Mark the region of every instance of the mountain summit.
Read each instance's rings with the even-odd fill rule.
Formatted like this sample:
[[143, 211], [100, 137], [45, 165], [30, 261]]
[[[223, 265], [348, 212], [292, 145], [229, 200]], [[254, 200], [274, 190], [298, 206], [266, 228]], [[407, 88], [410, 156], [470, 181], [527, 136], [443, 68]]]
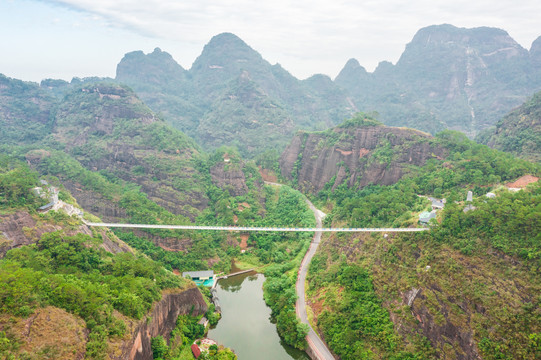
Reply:
[[[352, 114], [352, 108], [344, 91], [340, 89], [328, 78], [315, 77], [304, 81], [298, 80], [279, 65], [272, 65], [236, 35], [229, 33], [223, 33], [213, 37], [193, 64], [190, 70], [185, 71], [167, 54], [158, 49], [147, 55], [140, 52], [127, 53], [117, 68], [117, 80], [124, 82], [135, 90], [142, 99], [155, 111], [163, 114], [170, 124], [196, 138], [202, 145], [214, 148], [224, 145], [235, 144], [244, 155], [253, 156], [269, 148], [284, 147], [296, 128], [322, 129], [335, 124]], [[161, 82], [156, 80], [163, 77], [167, 78]]]
[[541, 62], [536, 63], [539, 45], [534, 43], [530, 53], [516, 42], [504, 30], [486, 27], [468, 29], [445, 24], [430, 26], [419, 30], [408, 45], [396, 65], [388, 63], [378, 67], [374, 73], [367, 75], [355, 69], [355, 63], [350, 60], [335, 81], [351, 93], [358, 108], [368, 111], [377, 110], [386, 124], [413, 127], [427, 131], [434, 132], [447, 128], [459, 130], [471, 136], [493, 124], [508, 111], [541, 87]]

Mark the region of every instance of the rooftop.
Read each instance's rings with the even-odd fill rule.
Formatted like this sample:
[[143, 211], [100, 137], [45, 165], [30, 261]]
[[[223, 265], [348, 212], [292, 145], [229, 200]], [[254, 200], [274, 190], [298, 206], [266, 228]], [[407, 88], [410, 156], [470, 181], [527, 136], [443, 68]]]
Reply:
[[192, 278], [209, 278], [214, 276], [214, 271], [212, 270], [206, 270], [204, 271], [196, 271], [184, 272], [182, 273], [182, 277], [190, 276]]

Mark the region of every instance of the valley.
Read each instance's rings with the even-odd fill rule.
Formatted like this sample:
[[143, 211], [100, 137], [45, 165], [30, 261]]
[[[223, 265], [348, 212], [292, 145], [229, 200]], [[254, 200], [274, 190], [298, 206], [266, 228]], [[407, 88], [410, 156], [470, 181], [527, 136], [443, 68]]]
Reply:
[[[503, 30], [492, 28], [463, 29], [444, 24], [419, 29], [395, 65], [383, 62], [370, 74], [352, 58], [334, 80], [320, 74], [300, 81], [278, 64], [273, 65], [237, 36], [227, 32], [212, 37], [190, 69], [184, 69], [165, 50], [127, 52], [118, 64], [115, 78], [75, 78], [70, 82], [45, 78], [39, 85], [0, 75], [0, 359], [190, 359], [199, 351], [204, 359], [292, 358], [297, 359], [537, 359], [541, 354], [541, 182], [541, 126], [539, 40], [526, 51]], [[230, 274], [233, 265], [257, 272], [218, 282], [221, 314], [209, 289], [181, 276], [182, 272], [211, 270], [216, 274]], [[204, 345], [205, 337], [218, 340], [218, 344]]]

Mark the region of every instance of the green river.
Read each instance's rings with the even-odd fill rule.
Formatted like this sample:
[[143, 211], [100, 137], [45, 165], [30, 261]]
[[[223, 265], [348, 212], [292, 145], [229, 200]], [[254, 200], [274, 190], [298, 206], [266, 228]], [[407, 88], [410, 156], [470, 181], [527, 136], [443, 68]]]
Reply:
[[222, 317], [215, 328], [210, 330], [207, 336], [221, 344], [234, 350], [240, 360], [260, 360], [271, 359], [275, 360], [296, 359], [309, 360], [307, 354], [283, 343], [279, 337], [275, 325], [270, 322], [271, 309], [264, 303], [262, 286], [265, 278], [262, 274], [248, 273], [220, 280], [216, 288], [222, 311]]

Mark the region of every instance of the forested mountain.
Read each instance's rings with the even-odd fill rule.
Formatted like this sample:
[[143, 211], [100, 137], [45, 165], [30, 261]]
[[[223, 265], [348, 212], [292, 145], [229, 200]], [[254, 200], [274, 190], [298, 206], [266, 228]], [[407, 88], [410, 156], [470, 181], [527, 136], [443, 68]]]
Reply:
[[[0, 219], [0, 278], [4, 281], [23, 275], [20, 281], [10, 281], [13, 286], [0, 288], [0, 298], [11, 307], [0, 307], [0, 356], [12, 358], [22, 344], [14, 331], [24, 324], [5, 332], [4, 324], [14, 316], [24, 318], [49, 313], [41, 306], [71, 304], [68, 310], [77, 315], [84, 312], [83, 318], [89, 331], [97, 332], [75, 350], [68, 343], [58, 354], [74, 351], [87, 357], [101, 359], [111, 350], [117, 358], [127, 358], [123, 351], [133, 354], [141, 352], [140, 345], [120, 349], [117, 337], [127, 335], [122, 326], [141, 332], [144, 345], [156, 328], [167, 337], [172, 330], [164, 327], [163, 316], [174, 323], [179, 311], [190, 312], [190, 299], [171, 300], [156, 308], [147, 318], [159, 317], [140, 325], [122, 317], [122, 322], [107, 317], [94, 320], [84, 306], [101, 306], [92, 299], [82, 304], [87, 292], [98, 283], [115, 282], [103, 291], [94, 291], [108, 313], [124, 305], [137, 313], [121, 314], [138, 319], [146, 312], [164, 287], [148, 285], [145, 291], [137, 289], [139, 282], [126, 276], [123, 280], [136, 295], [126, 300], [109, 271], [107, 255], [80, 251], [81, 247], [89, 248], [104, 238], [102, 233], [91, 239], [71, 239], [62, 235], [54, 237], [54, 249], [45, 248], [46, 254], [34, 251], [35, 244], [50, 239], [50, 233], [58, 229], [58, 224], [46, 224], [35, 214], [39, 205], [45, 205], [30, 188], [38, 185], [38, 176], [45, 178], [58, 188], [57, 198], [83, 207], [88, 219], [97, 220], [95, 216], [118, 222], [181, 224], [193, 223], [214, 225], [313, 226], [313, 218], [301, 194], [289, 188], [264, 187], [256, 165], [243, 161], [236, 148], [222, 148], [206, 154], [188, 137], [159, 119], [128, 87], [109, 82], [85, 80], [58, 84], [65, 97], [50, 104], [50, 121], [37, 141], [30, 140], [16, 144], [2, 143], [0, 147], [0, 211], [8, 220]], [[279, 332], [290, 345], [303, 349], [306, 330], [294, 315], [294, 282], [279, 279], [285, 270], [293, 273], [310, 241], [310, 234], [254, 234], [250, 237], [227, 233], [157, 230], [130, 232], [117, 231], [116, 235], [142, 254], [156, 273], [164, 268], [180, 271], [209, 269], [229, 271], [233, 257], [240, 257], [252, 267], [281, 264], [278, 268], [269, 266], [268, 280], [276, 280], [285, 292], [272, 287], [266, 291]], [[83, 268], [92, 273], [87, 282], [72, 287], [68, 281], [70, 292], [57, 301], [49, 293], [59, 286], [54, 281], [52, 289], [39, 287], [40, 282], [58, 278], [56, 267], [46, 274], [33, 271], [35, 257], [47, 262], [48, 251], [71, 248], [96, 262]], [[194, 334], [185, 334], [196, 322], [190, 325], [177, 322], [179, 342], [165, 346], [171, 357], [185, 341], [192, 342]], [[48, 216], [67, 220], [70, 230], [79, 226], [81, 219], [64, 216], [61, 210]], [[16, 248], [25, 245], [24, 256], [13, 264], [1, 257], [19, 256]], [[67, 272], [59, 265], [69, 279], [81, 277], [71, 262]], [[122, 271], [147, 274], [145, 262], [136, 271], [121, 263]], [[77, 329], [78, 333], [86, 332], [84, 321]], [[12, 118], [8, 115], [0, 125], [9, 124]], [[33, 297], [20, 291], [24, 284]], [[42, 333], [41, 323], [36, 323], [35, 332]], [[76, 257], [64, 250], [62, 258]], [[34, 119], [30, 114], [25, 121], [31, 124]], [[19, 207], [29, 207], [23, 215]], [[161, 314], [164, 309], [177, 314]], [[81, 232], [95, 234], [85, 227]], [[35, 84], [29, 90], [40, 91]], [[241, 255], [241, 240], [245, 251]], [[47, 354], [52, 352], [47, 344]], [[113, 337], [113, 344], [106, 342]]]
[[[501, 189], [493, 200], [480, 195], [474, 198], [475, 210], [464, 213], [464, 203], [454, 204], [464, 197], [449, 197], [446, 207], [430, 232], [419, 234], [333, 234], [324, 238], [317, 255], [313, 258], [309, 273], [309, 294], [316, 324], [333, 351], [345, 360], [365, 359], [539, 359], [540, 351], [541, 318], [539, 314], [541, 282], [539, 277], [541, 228], [539, 208], [541, 198], [539, 182], [534, 187], [514, 193]], [[369, 210], [381, 213], [376, 209], [384, 207], [389, 211], [391, 199], [403, 192], [390, 193], [386, 201], [376, 194], [365, 194], [365, 204], [369, 206], [379, 199]], [[354, 216], [346, 223], [336, 219], [328, 222], [336, 226], [355, 226], [359, 218]]]
[[[65, 209], [79, 209], [76, 201], [57, 179], [49, 178], [51, 184], [38, 180], [40, 176], [25, 163], [0, 153], [0, 358], [5, 359], [106, 359], [147, 358], [152, 356], [151, 337], [169, 334], [175, 326], [177, 315], [200, 315], [207, 311], [207, 305], [194, 284], [173, 274], [164, 265], [131, 248], [107, 229], [90, 229], [76, 216], [68, 216]], [[37, 208], [49, 200], [36, 195], [52, 192], [53, 186], [58, 192], [59, 204], [64, 210], [39, 213]]]
[[485, 27], [469, 29], [455, 27], [451, 25], [437, 25], [420, 29], [407, 46], [396, 65], [383, 61], [373, 73], [367, 73], [354, 58], [349, 61], [335, 80], [336, 84], [346, 89], [354, 100], [356, 107], [364, 111], [378, 111], [384, 124], [399, 126], [408, 126], [433, 133], [445, 129], [460, 130], [472, 138], [480, 131], [492, 125], [507, 112], [524, 101], [526, 97], [541, 89], [541, 64], [539, 60], [540, 39], [534, 42], [529, 52], [518, 44], [503, 30]]
[[[312, 261], [309, 273], [309, 296], [315, 324], [332, 350], [343, 359], [430, 359], [445, 358], [468, 359], [536, 359], [539, 355], [539, 333], [541, 329], [538, 294], [541, 284], [538, 274], [541, 259], [540, 184], [535, 184], [514, 194], [502, 185], [525, 174], [541, 175], [541, 168], [537, 165], [473, 142], [459, 132], [445, 131], [433, 137], [413, 130], [386, 127], [364, 115], [325, 132], [300, 132], [281, 156], [282, 175], [300, 188], [310, 191], [319, 209], [327, 209], [326, 224], [330, 227], [417, 227], [421, 212], [431, 210], [435, 203], [426, 197], [438, 197], [444, 209], [437, 211], [428, 232], [419, 235], [338, 233], [323, 237], [321, 248]], [[473, 202], [468, 206], [465, 194], [473, 191]]]
[[[301, 193], [288, 186], [265, 186], [260, 171], [272, 169], [281, 181], [302, 191], [326, 213], [326, 225], [336, 227], [417, 227], [421, 212], [432, 209], [431, 199], [443, 207], [428, 224], [430, 231], [414, 235], [366, 235], [336, 234], [325, 237], [308, 275], [313, 322], [336, 355], [344, 359], [539, 359], [541, 335], [540, 301], [541, 227], [539, 183], [512, 194], [504, 185], [524, 175], [541, 176], [540, 165], [474, 142], [454, 128], [473, 136], [538, 89], [541, 82], [541, 39], [536, 40], [528, 53], [500, 29], [460, 29], [443, 24], [419, 30], [396, 65], [383, 61], [373, 74], [365, 71], [356, 60], [350, 60], [335, 81], [322, 74], [300, 81], [278, 65], [271, 65], [234, 34], [214, 36], [188, 71], [158, 48], [151, 53], [127, 53], [118, 66], [116, 79], [45, 80], [39, 85], [0, 76], [0, 258], [0, 356], [69, 357], [69, 353], [94, 358], [139, 351], [134, 342], [120, 346], [122, 336], [139, 333], [149, 343], [149, 328], [160, 322], [159, 310], [183, 308], [177, 303], [151, 307], [188, 284], [170, 271], [213, 269], [228, 272], [233, 259], [266, 273], [265, 297], [284, 342], [304, 349], [306, 329], [295, 316], [295, 279], [303, 256], [310, 244], [312, 233], [230, 233], [156, 230], [121, 231], [91, 230], [80, 219], [55, 211], [39, 215], [38, 208], [48, 202], [31, 190], [44, 179], [58, 189], [58, 199], [84, 210], [86, 219], [141, 223], [314, 227], [314, 218]], [[478, 138], [494, 147], [539, 161], [539, 93], [501, 120], [494, 131]], [[20, 338], [28, 323], [35, 332], [48, 317], [66, 322], [75, 333], [56, 353], [52, 345], [38, 349], [26, 347], [30, 337]], [[171, 350], [198, 329], [194, 321], [180, 317]], [[200, 314], [207, 308], [198, 294], [195, 303]], [[388, 124], [412, 126], [435, 134]], [[467, 191], [473, 191], [473, 201], [465, 202]], [[245, 157], [257, 157], [259, 168]]]
[[538, 162], [541, 161], [541, 92], [538, 92], [531, 98], [522, 105], [504, 117], [496, 124], [495, 128], [488, 129], [477, 136], [476, 141], [487, 145], [493, 148], [512, 153], [516, 156]]
[[0, 142], [4, 144], [11, 144], [28, 143], [38, 141], [42, 139], [50, 132], [53, 116], [51, 113], [56, 103], [56, 99], [44, 90], [40, 88], [37, 84], [9, 78], [1, 74], [0, 75]]
[[130, 85], [153, 110], [162, 113], [170, 123], [198, 140], [202, 146], [216, 148], [222, 145], [236, 145], [244, 156], [253, 156], [265, 149], [283, 147], [294, 130], [300, 128], [323, 129], [347, 118], [353, 111], [344, 92], [335, 86], [329, 78], [321, 75], [301, 82], [278, 65], [271, 65], [258, 53], [233, 34], [225, 33], [213, 37], [196, 60], [190, 70], [186, 71], [172, 59], [170, 55], [158, 49], [146, 55], [139, 51], [127, 54], [118, 65], [116, 80]]
[[213, 37], [189, 70], [185, 70], [172, 59], [170, 55], [158, 49], [146, 55], [139, 51], [127, 54], [118, 65], [116, 80], [130, 85], [154, 111], [162, 113], [168, 122], [192, 136], [202, 145], [215, 148], [225, 144], [237, 146], [244, 156], [253, 156], [265, 148], [283, 149], [290, 133], [298, 129], [321, 130], [339, 123], [356, 111], [375, 112], [380, 114], [379, 120], [388, 125], [416, 128], [433, 134], [444, 129], [452, 129], [464, 132], [470, 137], [487, 128], [541, 87], [540, 41], [533, 42], [530, 52], [525, 50], [503, 30], [491, 28], [459, 29], [451, 25], [438, 25], [421, 29], [407, 46], [396, 66], [383, 60], [373, 73], [369, 73], [354, 59], [349, 60], [334, 82], [324, 75], [316, 75], [303, 81], [298, 80], [277, 64], [272, 66], [258, 53], [233, 34], [225, 33]]

